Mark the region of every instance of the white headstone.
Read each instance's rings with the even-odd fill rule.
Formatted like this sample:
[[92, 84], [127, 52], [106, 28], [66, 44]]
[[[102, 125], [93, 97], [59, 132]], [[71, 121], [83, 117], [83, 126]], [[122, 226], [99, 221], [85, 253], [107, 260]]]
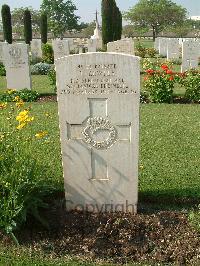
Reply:
[[199, 42], [193, 40], [189, 40], [182, 43], [182, 64], [181, 71], [183, 72], [190, 69], [194, 68], [198, 68], [198, 64], [199, 52], [200, 46]]
[[138, 199], [138, 159], [139, 137], [139, 112], [140, 90], [140, 65], [138, 57], [128, 55], [113, 53], [87, 53], [85, 54], [69, 56], [56, 61], [56, 66], [58, 94], [59, 117], [61, 140], [66, 196], [67, 210], [77, 209], [93, 211], [95, 212], [102, 211], [127, 211], [136, 212], [136, 208]]
[[97, 50], [97, 39], [89, 39], [88, 42], [88, 52], [96, 52]]
[[159, 37], [155, 39], [154, 46], [154, 50], [155, 48], [158, 52], [159, 48]]
[[170, 38], [172, 39], [168, 39], [167, 44], [167, 58], [168, 60], [173, 59], [179, 59], [180, 51], [180, 49], [179, 40], [174, 38], [175, 39]]
[[167, 56], [167, 38], [159, 38], [159, 54], [163, 56]]
[[18, 90], [28, 88], [26, 89], [31, 89], [31, 82], [30, 67], [29, 62], [28, 45], [24, 44], [16, 43], [12, 44], [8, 44], [4, 46], [3, 50], [5, 57], [6, 76], [7, 82], [7, 88], [10, 89], [14, 89]]
[[67, 40], [55, 39], [57, 40], [52, 40], [52, 42], [54, 53], [54, 59], [56, 59], [66, 56], [70, 54], [69, 42]]
[[41, 39], [33, 39], [31, 42], [31, 48], [32, 58], [42, 58], [42, 49], [41, 45], [42, 47]]
[[0, 42], [0, 62], [3, 63], [4, 63], [5, 59], [4, 58], [4, 51], [3, 53], [4, 49], [4, 45], [5, 46], [8, 44], [4, 42]]
[[119, 41], [109, 42], [107, 45], [107, 52], [114, 52], [127, 54], [134, 55], [134, 42], [132, 38], [126, 38], [128, 39], [117, 40]]

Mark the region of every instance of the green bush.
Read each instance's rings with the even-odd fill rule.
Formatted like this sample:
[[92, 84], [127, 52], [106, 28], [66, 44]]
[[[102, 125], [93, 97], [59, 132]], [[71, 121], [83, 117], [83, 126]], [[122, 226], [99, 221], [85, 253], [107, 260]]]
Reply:
[[50, 84], [53, 86], [54, 90], [55, 93], [57, 91], [56, 84], [56, 72], [54, 68], [53, 68], [48, 72], [48, 76], [50, 80]]
[[171, 103], [173, 99], [173, 92], [174, 86], [176, 79], [176, 74], [170, 69], [169, 69], [168, 65], [164, 64], [160, 68], [155, 70], [151, 68], [146, 70], [147, 75], [145, 76], [144, 81], [144, 87], [148, 93], [150, 101], [154, 102], [155, 103]]
[[53, 64], [54, 62], [54, 55], [52, 45], [48, 43], [44, 44], [42, 46], [42, 61], [49, 64]]
[[143, 58], [145, 57], [146, 53], [146, 48], [141, 45], [141, 43], [138, 43], [136, 46], [136, 53], [135, 54], [140, 57]]
[[2, 94], [0, 94], [0, 101], [3, 102], [13, 102], [16, 96], [20, 97], [24, 102], [33, 102], [37, 100], [39, 96], [39, 94], [35, 91], [27, 89], [23, 89], [19, 91], [13, 90], [9, 90], [6, 92]]
[[47, 75], [51, 68], [51, 65], [50, 64], [39, 62], [41, 63], [34, 64], [36, 65], [31, 66], [31, 74], [34, 75]]
[[6, 72], [5, 67], [3, 63], [0, 63], [0, 76], [6, 76]]
[[[17, 109], [14, 105], [9, 105], [9, 106], [8, 110], [4, 110], [8, 105], [4, 104], [1, 109], [0, 112], [7, 112], [7, 117], [9, 124], [5, 125], [0, 131], [0, 213], [0, 230], [2, 230], [6, 233], [11, 235], [16, 244], [19, 244], [13, 233], [15, 229], [18, 229], [26, 221], [27, 215], [31, 214], [33, 216], [45, 226], [48, 226], [45, 220], [40, 216], [39, 209], [48, 207], [44, 200], [55, 190], [51, 182], [50, 173], [49, 169], [45, 165], [45, 161], [43, 162], [38, 160], [36, 155], [34, 156], [32, 147], [37, 141], [42, 141], [41, 145], [45, 145], [45, 140], [40, 139], [48, 133], [42, 132], [37, 133], [29, 129], [35, 118], [30, 116], [30, 110], [26, 109], [22, 111]], [[23, 106], [23, 103], [19, 97], [16, 101], [19, 109]]]
[[147, 57], [154, 58], [157, 52], [155, 48], [146, 48], [146, 54], [149, 56]]
[[183, 78], [182, 80], [181, 78], [181, 83], [185, 88], [185, 98], [188, 100], [195, 102], [199, 102], [200, 100], [200, 72], [199, 72], [195, 70], [191, 70], [187, 72], [186, 72]]

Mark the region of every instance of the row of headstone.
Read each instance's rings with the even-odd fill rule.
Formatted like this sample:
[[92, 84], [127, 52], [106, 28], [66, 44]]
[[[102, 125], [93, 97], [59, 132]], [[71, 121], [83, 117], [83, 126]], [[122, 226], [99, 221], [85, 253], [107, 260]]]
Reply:
[[182, 56], [182, 64], [181, 71], [183, 72], [189, 69], [198, 67], [198, 62], [200, 55], [200, 40], [198, 39], [184, 39], [184, 40], [180, 42], [181, 41], [177, 38], [156, 38], [154, 45], [154, 48], [159, 51], [159, 54], [167, 57], [167, 60], [178, 59]]
[[110, 41], [107, 45], [107, 52], [111, 52], [122, 53], [127, 54], [134, 55], [134, 42], [132, 38], [125, 38], [127, 39], [122, 39], [117, 41], [111, 42]]

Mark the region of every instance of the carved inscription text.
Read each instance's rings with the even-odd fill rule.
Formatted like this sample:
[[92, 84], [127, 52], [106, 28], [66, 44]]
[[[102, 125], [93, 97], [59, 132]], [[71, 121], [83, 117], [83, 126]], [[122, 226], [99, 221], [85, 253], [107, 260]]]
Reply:
[[71, 94], [75, 95], [88, 94], [109, 94], [113, 93], [118, 94], [130, 94], [137, 93], [132, 89], [130, 89], [124, 78], [120, 78], [117, 74], [117, 64], [92, 64], [86, 66], [78, 65], [76, 70], [77, 74], [76, 78], [72, 78], [66, 83], [65, 87], [66, 88], [62, 90], [61, 94]]

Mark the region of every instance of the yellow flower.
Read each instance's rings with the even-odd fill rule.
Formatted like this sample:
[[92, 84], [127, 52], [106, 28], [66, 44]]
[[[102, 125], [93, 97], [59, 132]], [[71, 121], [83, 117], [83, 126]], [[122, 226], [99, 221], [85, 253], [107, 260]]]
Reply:
[[14, 100], [12, 101], [16, 102], [21, 101], [20, 97], [19, 96], [15, 96]]
[[24, 102], [21, 100], [20, 100], [16, 103], [16, 107], [20, 108], [20, 107], [24, 106]]
[[28, 115], [29, 111], [28, 110], [24, 110], [23, 112], [22, 110], [16, 118], [17, 121], [21, 122], [26, 121], [27, 118], [28, 120]]
[[18, 130], [20, 130], [26, 126], [26, 123], [24, 122], [22, 123], [20, 123], [17, 127]]
[[49, 133], [46, 131], [42, 131], [40, 132], [39, 132], [34, 136], [39, 139], [44, 137]]
[[0, 109], [3, 109], [7, 107], [7, 103], [0, 103]]
[[11, 89], [7, 90], [8, 95], [9, 94], [12, 94], [16, 92], [16, 90], [14, 89]]

